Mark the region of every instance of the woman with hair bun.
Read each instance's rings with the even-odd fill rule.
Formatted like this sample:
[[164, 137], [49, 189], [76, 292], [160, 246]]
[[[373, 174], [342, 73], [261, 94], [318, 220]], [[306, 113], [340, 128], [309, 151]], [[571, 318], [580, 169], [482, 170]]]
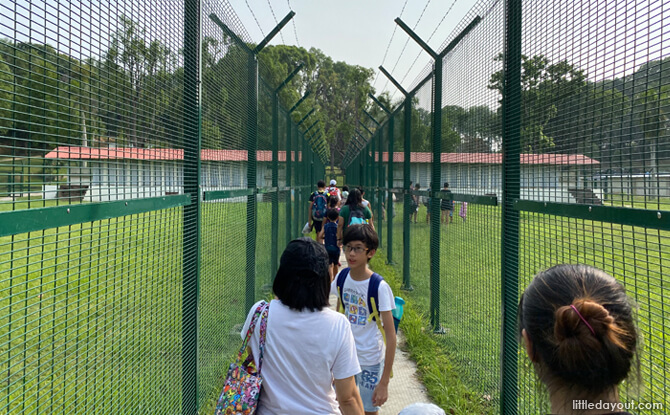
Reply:
[[574, 405], [573, 401], [620, 403], [618, 385], [627, 377], [636, 360], [638, 343], [637, 333], [633, 320], [633, 308], [622, 285], [605, 272], [593, 267], [582, 265], [558, 265], [536, 275], [521, 297], [518, 311], [519, 333], [540, 380], [547, 386], [553, 414], [627, 414], [614, 408], [608, 412], [588, 410]]

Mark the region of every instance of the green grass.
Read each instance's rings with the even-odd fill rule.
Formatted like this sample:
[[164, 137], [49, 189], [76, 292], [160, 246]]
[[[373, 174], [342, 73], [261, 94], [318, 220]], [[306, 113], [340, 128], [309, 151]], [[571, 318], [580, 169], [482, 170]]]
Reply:
[[[639, 307], [637, 316], [644, 349], [641, 355], [641, 375], [643, 386], [637, 397], [637, 388], [624, 384], [623, 395], [640, 401], [669, 403], [665, 391], [669, 390], [668, 365], [670, 358], [670, 340], [665, 330], [670, 326], [670, 314], [666, 309], [669, 296], [667, 278], [670, 273], [670, 232], [661, 231], [536, 214], [522, 213], [519, 246], [519, 293], [529, 283], [535, 273], [558, 263], [585, 263], [601, 268], [618, 278]], [[480, 397], [491, 397], [494, 406], [500, 403], [500, 358], [501, 280], [500, 268], [501, 208], [469, 204], [467, 223], [455, 216], [453, 225], [442, 226], [440, 267], [440, 322], [444, 332], [436, 340], [448, 350], [449, 360], [460, 374], [464, 383]], [[410, 225], [410, 272], [413, 291], [404, 296], [424, 314], [430, 311], [430, 251], [429, 228], [425, 221], [425, 209], [422, 205], [419, 215], [419, 223]], [[534, 375], [523, 352], [519, 349], [519, 364], [520, 412], [535, 413], [545, 403], [537, 391]], [[402, 207], [398, 204], [398, 214], [394, 223], [394, 259], [399, 263], [396, 268], [400, 274], [402, 269]]]
[[38, 157], [12, 157], [0, 156], [0, 197], [13, 193], [35, 192], [42, 190], [42, 185], [47, 181], [52, 182], [65, 173], [66, 168], [45, 165], [45, 159]]
[[[41, 408], [71, 414], [104, 412], [130, 414], [179, 412], [181, 405], [182, 340], [182, 208], [176, 208], [103, 221], [0, 238], [0, 370], [4, 380], [0, 387], [0, 414], [32, 413]], [[199, 328], [199, 392], [201, 408], [211, 407], [220, 391], [231, 357], [240, 344], [239, 329], [246, 316], [246, 205], [242, 203], [202, 203]], [[256, 279], [251, 298], [255, 300], [266, 296], [270, 281], [271, 203], [258, 204], [258, 230], [256, 258]], [[283, 250], [285, 238], [284, 205], [280, 203], [279, 254]], [[12, 206], [0, 205], [4, 211]], [[27, 207], [17, 203], [14, 208]]]
[[[39, 408], [50, 408], [51, 412], [86, 413], [104, 412], [131, 414], [173, 412], [181, 406], [182, 236], [182, 208], [173, 209], [0, 238], [0, 373], [4, 374], [0, 390], [0, 414], [34, 412]], [[408, 311], [402, 324], [423, 379], [436, 402], [454, 413], [496, 413], [500, 403], [500, 328], [501, 306], [500, 246], [501, 208], [470, 204], [467, 223], [458, 218], [442, 229], [439, 321], [445, 334], [434, 335], [426, 328], [430, 302], [430, 239], [422, 205], [418, 223], [410, 226], [411, 249], [408, 258], [402, 258], [402, 206], [397, 203], [394, 230], [394, 270], [400, 276], [403, 261], [410, 260], [412, 291], [399, 294], [408, 300]], [[670, 324], [666, 308], [670, 233], [534, 214], [522, 214], [519, 262], [519, 292], [538, 271], [556, 263], [575, 262], [597, 265], [620, 279], [639, 306], [638, 321], [644, 344], [640, 368], [644, 385], [638, 401], [667, 403], [669, 341], [665, 331]], [[266, 297], [271, 279], [271, 247], [275, 242], [280, 255], [285, 243], [284, 205], [280, 203], [278, 243], [271, 239], [271, 203], [259, 203], [256, 249], [256, 282], [248, 286], [246, 278], [246, 205], [242, 203], [202, 203], [200, 251], [200, 323], [199, 340], [200, 408], [210, 408], [219, 391], [231, 356], [241, 343], [237, 331], [245, 316], [247, 289], [253, 290], [253, 299]], [[519, 398], [521, 413], [537, 413], [543, 404], [524, 354], [519, 350]], [[394, 274], [381, 263], [387, 256], [381, 251], [372, 264], [386, 276]], [[14, 204], [0, 204], [0, 210], [28, 208], [28, 200]], [[30, 205], [51, 206], [57, 202], [41, 200]], [[301, 212], [302, 221], [292, 224], [298, 234], [306, 212]], [[633, 396], [631, 387], [624, 387], [624, 396]], [[394, 292], [399, 293], [396, 278]]]
[[[432, 333], [428, 316], [419, 305], [413, 302], [408, 302], [404, 309], [404, 313], [400, 328], [406, 339], [406, 347], [412, 360], [416, 362], [420, 379], [426, 388], [430, 399], [449, 414], [494, 414], [497, 408], [493, 406], [490, 398], [479, 394], [467, 385], [460, 376], [460, 372], [452, 363], [453, 357], [447, 347], [439, 341], [439, 337]], [[395, 269], [385, 263], [385, 253], [382, 248], [371, 262], [371, 268], [382, 275], [391, 286], [395, 295], [407, 296], [401, 289], [401, 278]]]

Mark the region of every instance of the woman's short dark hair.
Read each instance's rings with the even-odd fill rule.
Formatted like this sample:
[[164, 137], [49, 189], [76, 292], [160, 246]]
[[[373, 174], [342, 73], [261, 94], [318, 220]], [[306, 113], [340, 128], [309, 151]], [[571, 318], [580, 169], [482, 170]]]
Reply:
[[348, 226], [344, 233], [342, 243], [345, 245], [353, 241], [359, 241], [364, 243], [367, 249], [372, 250], [376, 250], [379, 245], [379, 239], [377, 233], [370, 224], [357, 224]]
[[519, 335], [524, 328], [532, 346], [531, 354], [539, 377], [549, 388], [577, 388], [595, 397], [622, 382], [628, 375], [635, 360], [638, 339], [633, 316], [633, 309], [622, 285], [614, 278], [600, 269], [584, 265], [558, 265], [538, 274], [522, 295], [518, 311]]
[[303, 237], [294, 240], [289, 243], [281, 256], [280, 263], [273, 285], [273, 292], [283, 304], [297, 311], [307, 309], [311, 311], [318, 311], [329, 305], [330, 279], [328, 271], [328, 255], [324, 245], [319, 243], [308, 237]]

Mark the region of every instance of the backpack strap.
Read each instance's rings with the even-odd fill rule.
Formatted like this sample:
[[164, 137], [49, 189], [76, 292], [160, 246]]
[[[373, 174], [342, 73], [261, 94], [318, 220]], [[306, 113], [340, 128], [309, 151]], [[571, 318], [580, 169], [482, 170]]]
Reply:
[[368, 321], [375, 321], [376, 324], [382, 335], [385, 345], [386, 343], [386, 337], [381, 322], [381, 317], [378, 310], [379, 299], [378, 296], [379, 286], [382, 280], [383, 282], [383, 277], [377, 273], [373, 273], [369, 281], [367, 297], [368, 297], [368, 309], [371, 311], [368, 317]]
[[[367, 320], [376, 320], [379, 315], [376, 310], [376, 306], [379, 304], [378, 295], [379, 287], [382, 280], [383, 282], [383, 277], [377, 273], [373, 273], [369, 280], [368, 291], [367, 295], [368, 299], [368, 308], [371, 312]], [[375, 305], [372, 300], [376, 303]]]
[[[383, 277], [377, 273], [373, 273], [373, 275], [371, 276], [368, 288], [368, 302], [369, 310], [371, 310], [368, 321], [372, 320], [376, 322], [377, 327], [381, 333], [383, 340], [385, 346], [387, 342], [386, 339], [386, 335], [381, 322], [381, 317], [378, 310], [378, 291], [381, 281], [383, 281]], [[393, 378], [393, 372], [391, 369], [390, 377]]]
[[350, 268], [349, 267], [342, 269], [338, 275], [336, 284], [337, 286], [338, 295], [340, 307], [339, 306], [338, 312], [343, 313], [345, 312], [343, 302], [343, 298], [342, 296], [344, 283], [346, 278], [349, 274]]

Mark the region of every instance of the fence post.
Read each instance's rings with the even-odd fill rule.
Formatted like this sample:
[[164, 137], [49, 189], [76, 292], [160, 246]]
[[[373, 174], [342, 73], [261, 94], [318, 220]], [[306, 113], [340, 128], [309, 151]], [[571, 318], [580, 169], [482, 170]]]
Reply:
[[298, 187], [301, 184], [297, 178], [297, 170], [293, 164], [293, 153], [295, 152], [296, 165], [299, 165], [297, 146], [297, 141], [295, 150], [293, 148], [293, 143], [294, 137], [297, 137], [298, 127], [295, 128], [295, 132], [292, 131], [292, 123], [291, 115], [306, 98], [310, 95], [310, 91], [307, 91], [300, 100], [289, 109], [286, 114], [286, 137], [287, 141], [286, 156], [286, 185], [287, 189], [286, 204], [286, 245], [288, 245], [292, 239], [294, 223], [299, 223], [297, 218], [294, 220], [292, 211], [298, 210], [293, 208], [293, 203], [297, 202], [299, 192], [293, 191], [293, 175], [295, 169], [296, 179], [298, 183]]
[[395, 115], [390, 113], [388, 132], [388, 138], [389, 142], [388, 149], [388, 162], [387, 173], [388, 177], [387, 216], [387, 264], [394, 264], [393, 257], [393, 221], [395, 209], [393, 196], [394, 176], [393, 166], [394, 160], [394, 121]]
[[[435, 190], [440, 189], [441, 173], [441, 156], [442, 148], [441, 144], [442, 136], [441, 118], [442, 98], [442, 76], [443, 64], [442, 57], [438, 56], [435, 60], [434, 65], [433, 90], [433, 129], [432, 145], [433, 153], [431, 183], [431, 189]], [[434, 330], [441, 331], [440, 322], [440, 281], [441, 277], [440, 270], [440, 217], [436, 214], [432, 214], [430, 220], [430, 245], [431, 277], [431, 320]], [[439, 212], [440, 206], [440, 200], [432, 196], [430, 204], [431, 212]]]
[[[273, 281], [277, 273], [278, 263], [278, 247], [279, 243], [278, 239], [279, 225], [279, 163], [278, 157], [279, 153], [279, 103], [278, 94], [302, 68], [305, 64], [299, 64], [288, 76], [272, 93], [272, 183], [273, 191], [272, 204], [271, 253], [271, 278]], [[290, 123], [290, 113], [287, 116], [287, 130]], [[288, 178], [288, 163], [286, 172]], [[287, 159], [288, 161], [288, 151], [286, 151]], [[288, 214], [286, 220], [288, 223]]]
[[403, 281], [402, 288], [410, 291], [414, 289], [411, 284], [410, 269], [410, 211], [411, 207], [410, 194], [407, 192], [410, 187], [410, 159], [411, 155], [410, 151], [411, 141], [412, 98], [413, 100], [413, 95], [405, 95], [405, 106], [404, 110], [405, 114], [404, 127], [404, 161], [403, 166], [404, 186], [403, 233]]
[[[387, 108], [369, 92], [369, 95], [372, 99], [386, 114], [388, 118], [387, 140], [389, 140], [387, 166], [386, 173], [388, 176], [388, 183], [386, 191], [382, 193], [386, 203], [387, 243], [387, 264], [393, 264], [392, 257], [393, 246], [392, 243], [392, 233], [393, 213], [394, 209], [392, 192], [393, 186], [393, 151], [394, 129], [394, 115], [389, 108]], [[384, 187], [383, 163], [380, 168], [380, 188]], [[380, 139], [379, 149], [380, 155], [380, 162], [383, 162], [383, 155], [382, 140]]]
[[292, 192], [292, 154], [293, 150], [292, 145], [292, 139], [293, 135], [291, 129], [292, 120], [291, 119], [291, 112], [287, 112], [286, 115], [286, 173], [286, 180], [285, 185], [287, 189], [285, 199], [285, 215], [286, 219], [285, 240], [286, 245], [288, 245], [292, 238], [292, 205], [293, 201]]
[[505, 13], [504, 85], [503, 89], [502, 112], [503, 137], [502, 141], [503, 163], [503, 194], [501, 243], [502, 263], [502, 304], [501, 413], [507, 415], [518, 414], [518, 348], [516, 326], [516, 320], [518, 304], [519, 219], [519, 212], [514, 209], [514, 201], [520, 197], [520, 139], [521, 117], [521, 54], [522, 32], [522, 0], [506, 0]]
[[[433, 111], [432, 124], [432, 141], [433, 157], [431, 179], [431, 186], [433, 191], [440, 188], [441, 170], [441, 138], [442, 80], [443, 58], [474, 24], [469, 25], [442, 53], [438, 54], [404, 23], [399, 17], [394, 21], [434, 59], [432, 94]], [[435, 331], [441, 331], [439, 320], [440, 298], [440, 260], [439, 256], [440, 246], [440, 218], [434, 213], [439, 211], [439, 199], [432, 197], [430, 209], [432, 213], [430, 222], [431, 302], [431, 323]]]
[[200, 42], [201, 0], [186, 0], [184, 5], [185, 9], [184, 22], [184, 147], [184, 193], [190, 195], [191, 203], [183, 208], [183, 243], [182, 320], [182, 414], [195, 415], [198, 411], [198, 327], [199, 281], [200, 223], [200, 155], [201, 139], [200, 81], [200, 57], [201, 51]]
[[377, 225], [379, 241], [380, 246], [383, 246], [383, 228], [382, 224], [383, 220], [383, 207], [384, 203], [382, 190], [383, 186], [383, 171], [382, 146], [383, 128], [380, 127], [378, 132], [375, 156], [377, 164], [376, 182], [375, 183], [377, 203], [377, 209], [378, 225]]
[[248, 57], [248, 76], [247, 115], [247, 188], [251, 190], [252, 194], [247, 196], [246, 248], [246, 287], [245, 312], [251, 308], [254, 303], [255, 295], [255, 286], [256, 268], [255, 263], [257, 222], [257, 195], [256, 191], [257, 183], [257, 126], [258, 110], [257, 106], [258, 92], [258, 62], [255, 54], [249, 52]]

